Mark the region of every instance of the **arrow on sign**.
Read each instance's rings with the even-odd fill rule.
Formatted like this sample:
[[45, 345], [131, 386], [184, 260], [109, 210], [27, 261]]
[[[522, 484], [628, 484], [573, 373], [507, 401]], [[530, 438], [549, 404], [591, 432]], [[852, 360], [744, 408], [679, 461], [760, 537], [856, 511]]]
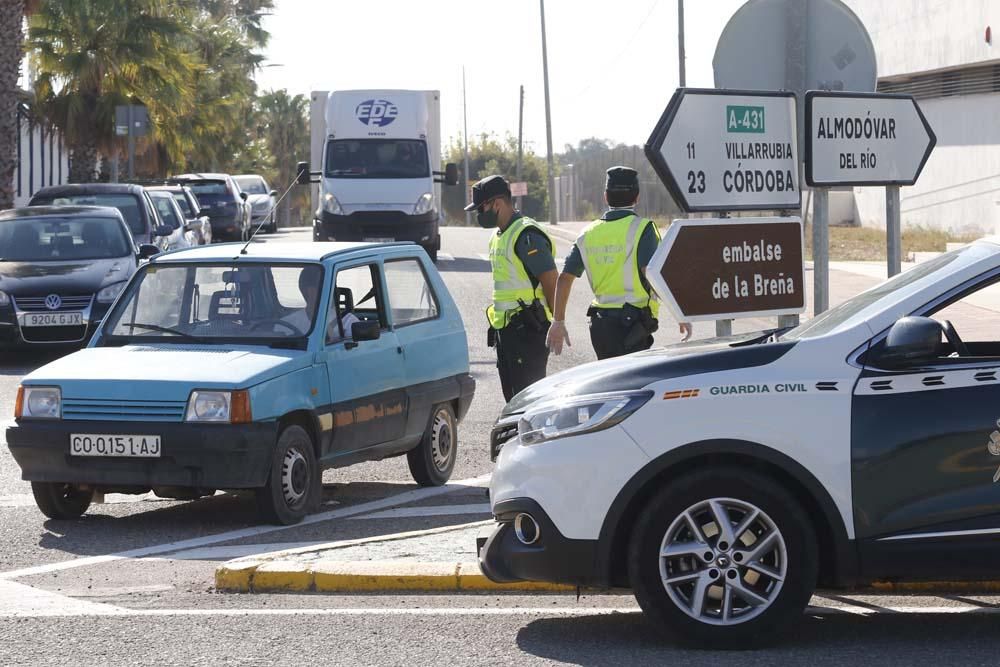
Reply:
[[859, 186], [890, 185], [914, 185], [936, 143], [936, 136], [913, 97], [909, 95], [869, 94], [811, 91], [806, 93], [806, 179], [808, 184], [816, 186], [851, 185]]
[[685, 211], [721, 211], [798, 209], [800, 204], [795, 95], [790, 92], [756, 92], [683, 88], [676, 91], [645, 146], [645, 153], [659, 177]]
[[805, 310], [803, 263], [802, 226], [799, 217], [782, 218], [756, 218], [675, 220], [665, 234], [647, 269], [646, 276], [654, 290], [679, 321], [687, 321], [795, 314]]

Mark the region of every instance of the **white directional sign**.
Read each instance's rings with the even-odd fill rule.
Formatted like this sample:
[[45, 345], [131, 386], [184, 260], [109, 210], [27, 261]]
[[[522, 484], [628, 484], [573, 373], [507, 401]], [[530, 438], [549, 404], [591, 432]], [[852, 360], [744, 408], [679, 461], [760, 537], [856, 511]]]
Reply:
[[800, 205], [798, 158], [795, 123], [796, 103], [794, 93], [736, 91], [708, 89], [677, 89], [645, 146], [645, 153], [660, 178], [686, 211], [724, 211], [798, 209]]
[[936, 142], [935, 134], [913, 98], [908, 95], [869, 94], [811, 91], [806, 94], [806, 180], [809, 185], [821, 186], [842, 185], [914, 185]]

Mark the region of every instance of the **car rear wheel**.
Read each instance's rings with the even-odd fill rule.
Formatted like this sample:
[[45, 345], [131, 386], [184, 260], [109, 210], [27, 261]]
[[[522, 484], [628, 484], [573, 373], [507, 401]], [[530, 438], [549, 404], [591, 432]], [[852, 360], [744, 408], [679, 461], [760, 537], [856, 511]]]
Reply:
[[422, 486], [441, 486], [449, 480], [454, 468], [457, 457], [458, 441], [458, 428], [454, 412], [449, 404], [441, 404], [434, 408], [427, 428], [419, 445], [406, 454], [410, 471], [415, 481]]
[[816, 585], [818, 564], [815, 535], [799, 504], [785, 489], [767, 477], [744, 471], [722, 469], [692, 474], [671, 483], [648, 504], [641, 514], [629, 546], [629, 575], [637, 599], [648, 619], [680, 642], [707, 648], [747, 648], [771, 643], [786, 633], [800, 617]]
[[290, 525], [300, 522], [318, 502], [321, 488], [321, 474], [316, 461], [312, 439], [306, 430], [298, 425], [285, 427], [278, 439], [266, 485], [255, 492], [260, 515], [267, 521], [281, 525]]
[[60, 520], [74, 519], [83, 515], [89, 507], [92, 501], [94, 493], [92, 489], [84, 490], [75, 485], [61, 483], [31, 482], [32, 492], [38, 507], [48, 518]]

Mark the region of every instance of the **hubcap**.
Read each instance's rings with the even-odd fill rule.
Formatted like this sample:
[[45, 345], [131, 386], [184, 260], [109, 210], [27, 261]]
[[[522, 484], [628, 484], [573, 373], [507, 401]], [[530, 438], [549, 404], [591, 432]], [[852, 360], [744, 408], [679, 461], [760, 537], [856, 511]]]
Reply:
[[282, 490], [285, 503], [289, 506], [294, 506], [301, 502], [308, 492], [309, 478], [309, 471], [307, 462], [304, 456], [299, 450], [292, 448], [285, 453], [282, 465]]
[[703, 623], [715, 625], [734, 625], [748, 621], [764, 612], [778, 596], [787, 573], [787, 554], [784, 539], [776, 525], [767, 514], [750, 503], [730, 498], [713, 498], [692, 505], [672, 522], [661, 543], [659, 565], [663, 586], [674, 604], [686, 614]]
[[431, 434], [431, 450], [433, 463], [439, 471], [447, 470], [450, 464], [454, 448], [453, 434], [451, 422], [447, 414], [443, 411], [439, 411], [435, 416]]

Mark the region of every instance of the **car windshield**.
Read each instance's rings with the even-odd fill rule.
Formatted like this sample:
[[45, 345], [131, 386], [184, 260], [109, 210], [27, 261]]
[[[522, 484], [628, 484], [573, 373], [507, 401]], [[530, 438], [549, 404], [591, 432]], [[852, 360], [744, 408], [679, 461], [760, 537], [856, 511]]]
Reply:
[[235, 177], [236, 182], [242, 191], [248, 194], [268, 194], [268, 192], [266, 184], [262, 178], [258, 176], [245, 176], [241, 177]]
[[343, 140], [330, 140], [327, 146], [325, 173], [327, 177], [368, 179], [379, 178], [417, 178], [430, 176], [425, 142], [421, 140], [399, 139], [345, 139]]
[[201, 203], [208, 203], [227, 202], [234, 201], [225, 181], [193, 181], [186, 184]]
[[140, 203], [137, 196], [128, 194], [95, 193], [97, 194], [77, 194], [54, 197], [43, 195], [34, 197], [30, 205], [83, 205], [104, 206], [116, 208], [120, 211], [133, 235], [142, 236], [147, 232], [140, 209]]
[[160, 217], [164, 223], [175, 229], [183, 225], [183, 220], [179, 219], [176, 209], [173, 204], [173, 196], [167, 192], [149, 192], [150, 196], [155, 206]]
[[158, 264], [154, 262], [140, 272], [107, 320], [104, 332], [113, 340], [131, 342], [155, 340], [169, 342], [226, 342], [269, 344], [297, 338], [304, 344], [304, 338], [312, 329], [323, 280], [323, 269], [318, 265], [271, 264], [256, 262], [233, 264]]
[[22, 217], [0, 223], [0, 260], [7, 261], [37, 262], [75, 260], [92, 260], [124, 257], [131, 254], [131, 243], [119, 221], [108, 217], [26, 218]]

